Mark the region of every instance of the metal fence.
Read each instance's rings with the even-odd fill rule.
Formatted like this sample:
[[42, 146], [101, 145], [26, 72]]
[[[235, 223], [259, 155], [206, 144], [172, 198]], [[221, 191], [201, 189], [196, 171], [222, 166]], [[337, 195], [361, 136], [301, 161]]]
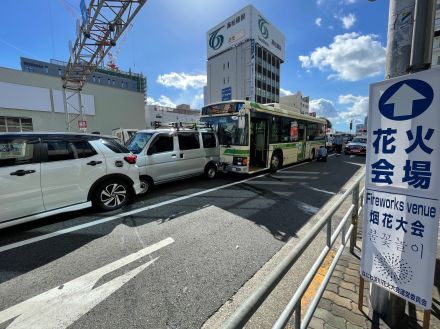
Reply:
[[[365, 172], [364, 170], [354, 182], [331, 207], [298, 244], [275, 269], [262, 284], [237, 310], [228, 320], [223, 327], [225, 329], [233, 329], [245, 327], [245, 325], [285, 275], [292, 267], [307, 248], [315, 239], [324, 227], [326, 227], [326, 245], [298, 288], [282, 313], [274, 325], [273, 329], [284, 328], [287, 324], [295, 312], [294, 321], [295, 329], [306, 328], [311, 320], [318, 304], [332, 275], [338, 261], [343, 252], [346, 245], [350, 243], [350, 252], [353, 252], [356, 244], [358, 219], [362, 209], [362, 204], [364, 189], [361, 185]], [[326, 257], [340, 235], [341, 237], [341, 243], [338, 248], [335, 256], [315, 296], [311, 302], [303, 318], [301, 318], [301, 301], [303, 296]], [[332, 233], [332, 217], [336, 212], [351, 195], [351, 204], [336, 228]], [[346, 225], [351, 218], [350, 226]]]

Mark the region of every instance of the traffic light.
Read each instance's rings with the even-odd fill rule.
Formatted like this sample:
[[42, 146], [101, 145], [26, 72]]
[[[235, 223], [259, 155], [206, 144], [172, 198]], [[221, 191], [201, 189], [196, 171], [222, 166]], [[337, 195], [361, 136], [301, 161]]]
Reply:
[[350, 120], [349, 128], [350, 132], [352, 130], [352, 126], [353, 122], [351, 121]]

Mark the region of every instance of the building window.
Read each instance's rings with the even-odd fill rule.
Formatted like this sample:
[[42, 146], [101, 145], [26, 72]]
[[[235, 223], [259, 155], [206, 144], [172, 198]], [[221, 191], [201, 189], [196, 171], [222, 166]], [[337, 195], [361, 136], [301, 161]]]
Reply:
[[94, 75], [92, 78], [93, 83], [97, 82], [96, 81], [96, 77]]
[[101, 79], [102, 78], [98, 77], [98, 83], [101, 83]]
[[229, 60], [227, 63], [227, 67], [229, 70]]
[[61, 69], [59, 67], [58, 71], [58, 75], [61, 76]]
[[49, 73], [49, 69], [48, 66], [45, 66], [45, 73]]
[[108, 85], [112, 84], [111, 83], [111, 80], [109, 78], [108, 80]]
[[115, 86], [115, 80], [112, 81], [113, 86]]
[[31, 118], [7, 117], [0, 117], [0, 132], [18, 132], [33, 131], [33, 127], [32, 120]]

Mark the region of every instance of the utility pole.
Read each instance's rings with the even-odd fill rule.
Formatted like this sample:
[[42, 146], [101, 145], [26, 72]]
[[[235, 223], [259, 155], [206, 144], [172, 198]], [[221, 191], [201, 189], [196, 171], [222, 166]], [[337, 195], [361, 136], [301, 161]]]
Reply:
[[[390, 0], [389, 8], [388, 31], [386, 70], [385, 78], [388, 79], [403, 75], [412, 73], [430, 68], [432, 49], [435, 9], [435, 0]], [[372, 283], [370, 289], [370, 299], [373, 310], [382, 316], [390, 327], [395, 328], [398, 324], [405, 312], [405, 301], [399, 297]], [[368, 0], [372, 2], [376, 0]]]

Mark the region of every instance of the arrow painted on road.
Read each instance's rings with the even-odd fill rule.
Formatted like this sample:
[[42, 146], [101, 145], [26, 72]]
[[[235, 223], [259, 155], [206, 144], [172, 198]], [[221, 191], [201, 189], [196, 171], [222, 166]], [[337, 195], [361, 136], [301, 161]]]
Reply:
[[427, 98], [406, 84], [403, 84], [394, 94], [393, 96], [389, 98], [385, 105], [390, 105], [394, 104], [394, 117], [409, 116], [413, 114], [413, 102], [417, 100], [421, 100]]
[[86, 274], [25, 301], [0, 312], [0, 325], [8, 321], [13, 320], [7, 328], [10, 329], [29, 328], [36, 329], [53, 329], [66, 328], [72, 324], [89, 311], [145, 269], [156, 261], [159, 257], [153, 259], [95, 288], [96, 283], [105, 275], [146, 256], [160, 249], [173, 243], [173, 239], [169, 237], [157, 243]]

